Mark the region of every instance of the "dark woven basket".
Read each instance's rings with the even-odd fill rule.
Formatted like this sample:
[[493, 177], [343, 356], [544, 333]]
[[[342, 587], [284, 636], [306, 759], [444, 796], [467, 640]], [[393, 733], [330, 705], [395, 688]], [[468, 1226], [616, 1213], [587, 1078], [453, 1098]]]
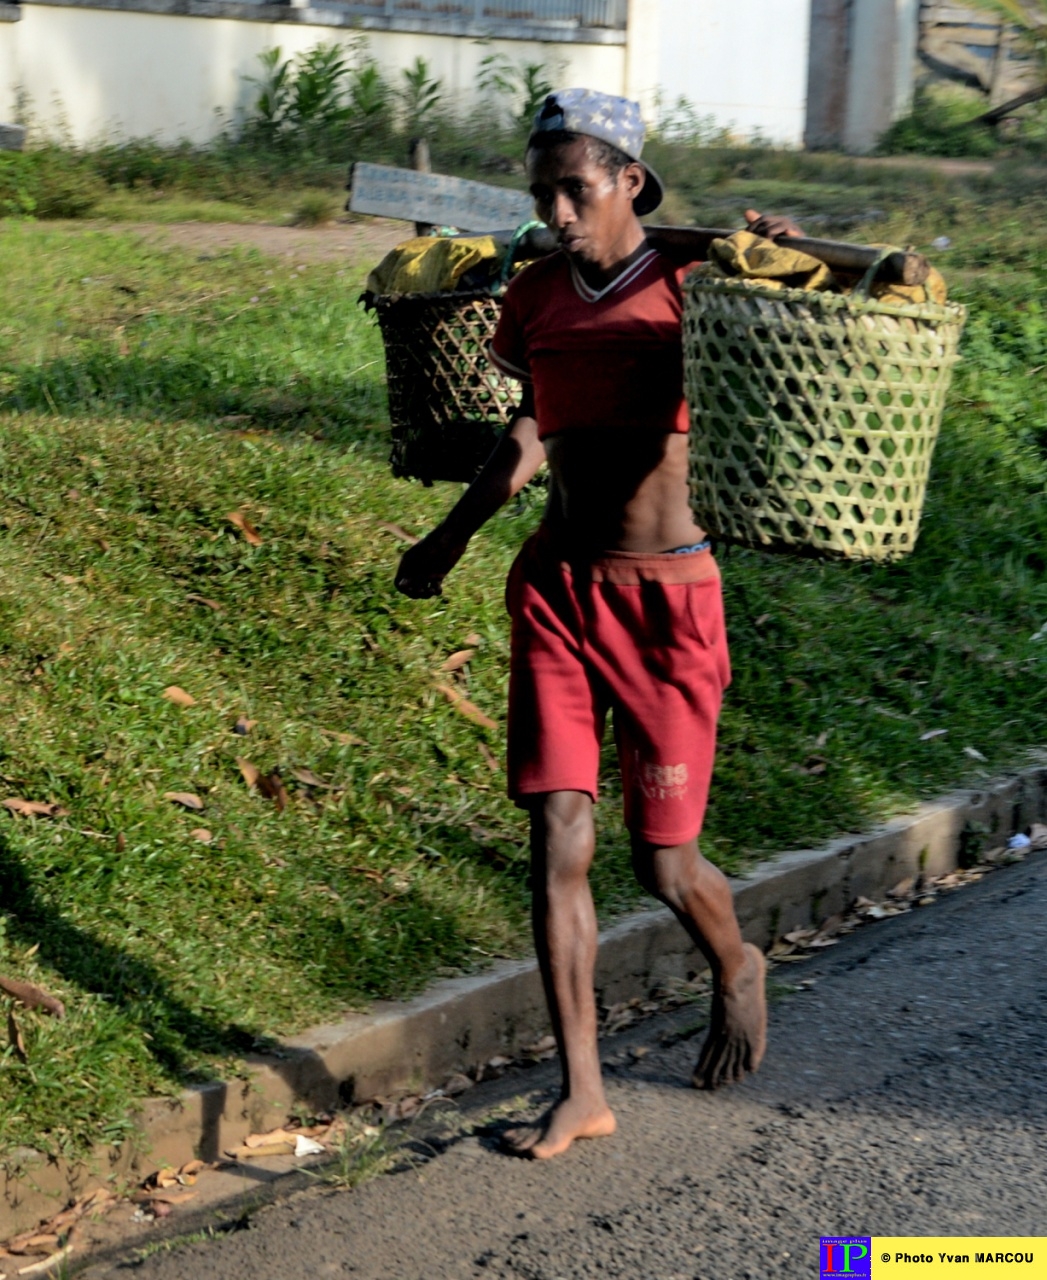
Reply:
[[501, 300], [486, 291], [378, 296], [374, 301], [385, 348], [389, 404], [393, 442], [391, 461], [394, 475], [419, 479], [428, 484], [436, 480], [469, 482], [476, 476], [521, 401], [521, 384], [501, 374], [487, 357], [487, 348], [497, 326]]

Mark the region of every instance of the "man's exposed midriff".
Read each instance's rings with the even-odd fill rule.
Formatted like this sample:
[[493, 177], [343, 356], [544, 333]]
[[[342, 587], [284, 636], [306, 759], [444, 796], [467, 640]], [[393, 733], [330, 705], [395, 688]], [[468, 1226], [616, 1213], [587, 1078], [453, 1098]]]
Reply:
[[550, 532], [563, 549], [585, 555], [609, 549], [656, 554], [701, 541], [706, 535], [693, 519], [688, 502], [686, 436], [675, 434], [653, 436], [634, 431], [564, 433], [545, 439], [549, 473], [549, 500], [545, 520]]

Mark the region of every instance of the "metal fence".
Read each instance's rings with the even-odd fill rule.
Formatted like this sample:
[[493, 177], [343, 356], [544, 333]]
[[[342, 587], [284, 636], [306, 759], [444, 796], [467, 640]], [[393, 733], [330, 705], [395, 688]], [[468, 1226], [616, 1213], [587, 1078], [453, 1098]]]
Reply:
[[335, 4], [328, 0], [328, 5], [346, 9], [361, 16], [400, 18], [416, 17], [434, 19], [444, 18], [460, 20], [486, 21], [625, 30], [628, 0], [336, 0]]

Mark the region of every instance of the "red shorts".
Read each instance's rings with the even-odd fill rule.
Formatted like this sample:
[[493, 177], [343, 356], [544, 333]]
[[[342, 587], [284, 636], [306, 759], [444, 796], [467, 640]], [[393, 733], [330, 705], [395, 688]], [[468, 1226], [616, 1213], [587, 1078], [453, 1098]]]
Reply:
[[508, 742], [508, 794], [522, 806], [527, 796], [562, 790], [581, 790], [596, 799], [600, 751], [607, 710], [613, 708], [615, 737], [623, 780], [626, 825], [634, 836], [664, 848], [695, 838], [701, 829], [712, 771], [717, 718], [730, 674], [718, 567], [709, 551], [678, 554], [605, 553], [593, 562], [573, 563], [561, 559], [544, 527], [525, 543], [511, 570], [505, 595], [512, 622]]

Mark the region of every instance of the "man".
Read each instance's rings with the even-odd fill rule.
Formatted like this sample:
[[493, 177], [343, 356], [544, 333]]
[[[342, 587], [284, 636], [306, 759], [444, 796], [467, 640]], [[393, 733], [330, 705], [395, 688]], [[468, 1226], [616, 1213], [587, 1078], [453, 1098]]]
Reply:
[[[510, 1136], [512, 1150], [538, 1159], [558, 1155], [577, 1138], [610, 1135], [617, 1126], [602, 1089], [593, 983], [598, 930], [587, 875], [594, 853], [593, 809], [605, 714], [612, 708], [635, 870], [640, 883], [673, 910], [711, 965], [715, 986], [711, 1025], [693, 1077], [697, 1087], [714, 1088], [757, 1068], [765, 1050], [764, 956], [741, 938], [728, 882], [699, 852], [698, 841], [711, 774], [719, 703], [730, 677], [717, 566], [688, 506], [686, 412], [682, 388], [680, 269], [649, 248], [639, 218], [661, 201], [661, 181], [640, 159], [643, 129], [637, 104], [580, 88], [549, 95], [535, 122], [525, 158], [537, 215], [558, 233], [561, 251], [526, 268], [509, 286], [491, 353], [494, 362], [526, 386], [521, 409], [481, 473], [441, 524], [403, 556], [395, 582], [400, 590], [419, 599], [436, 594], [475, 532], [548, 461], [549, 497], [543, 524], [517, 557], [506, 589], [512, 624], [508, 756], [509, 794], [530, 813], [535, 942], [563, 1070], [562, 1097], [540, 1126]], [[771, 236], [795, 230], [789, 222], [749, 213], [750, 229]]]

